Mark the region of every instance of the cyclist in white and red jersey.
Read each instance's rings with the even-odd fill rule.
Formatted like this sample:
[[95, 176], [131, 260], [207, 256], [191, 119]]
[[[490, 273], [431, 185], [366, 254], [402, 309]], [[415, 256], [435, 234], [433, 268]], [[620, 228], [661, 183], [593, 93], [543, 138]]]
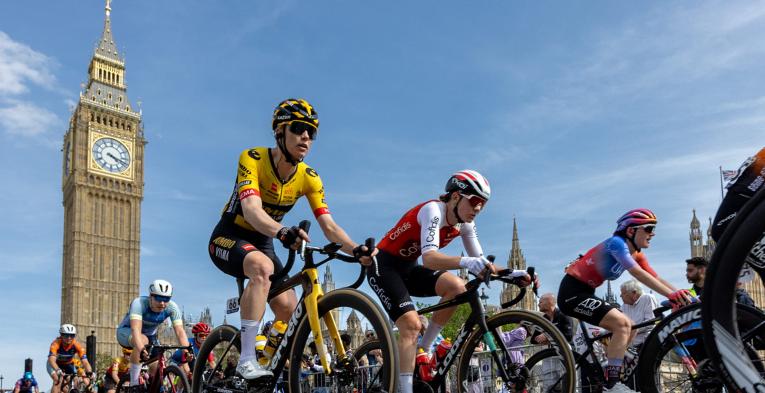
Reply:
[[683, 289], [677, 289], [664, 279], [659, 278], [657, 274], [651, 267], [641, 250], [649, 247], [657, 222], [656, 216], [649, 209], [634, 209], [626, 213], [617, 220], [617, 228], [613, 236], [598, 244], [568, 266], [558, 292], [558, 303], [561, 310], [565, 314], [612, 331], [613, 335], [607, 350], [608, 364], [606, 368], [606, 392], [633, 392], [618, 381], [631, 330], [631, 321], [626, 315], [595, 295], [595, 290], [606, 280], [615, 280], [626, 270], [639, 281], [653, 290], [669, 298], [675, 308], [690, 303], [691, 299], [690, 291]]
[[[411, 393], [416, 351], [421, 322], [409, 295], [421, 297], [440, 296], [442, 301], [448, 300], [465, 291], [464, 283], [459, 277], [445, 270], [451, 269], [466, 268], [473, 274], [480, 275], [486, 272], [496, 272], [494, 265], [485, 258], [475, 230], [474, 219], [484, 208], [490, 197], [490, 187], [488, 181], [478, 172], [471, 170], [463, 170], [452, 174], [445, 187], [446, 193], [440, 196], [440, 200], [431, 200], [420, 204], [408, 211], [378, 244], [377, 266], [372, 265], [367, 268], [368, 280], [390, 317], [399, 329], [400, 385], [402, 393]], [[427, 351], [438, 334], [454, 312], [455, 307], [435, 312], [420, 342], [420, 347]], [[468, 257], [447, 256], [438, 250], [461, 236]], [[417, 258], [421, 256], [423, 264], [418, 266]]]

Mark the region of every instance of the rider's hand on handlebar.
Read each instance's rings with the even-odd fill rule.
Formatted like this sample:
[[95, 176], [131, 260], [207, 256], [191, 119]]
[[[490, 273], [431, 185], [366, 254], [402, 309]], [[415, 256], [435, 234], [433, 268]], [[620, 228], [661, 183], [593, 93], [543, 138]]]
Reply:
[[297, 250], [301, 245], [302, 241], [310, 242], [310, 239], [305, 231], [301, 229], [297, 226], [294, 226], [289, 228], [285, 226], [280, 229], [276, 234], [275, 238], [279, 240], [282, 244], [284, 248], [291, 248]]
[[671, 303], [673, 311], [675, 311], [683, 306], [691, 304], [693, 300], [692, 296], [689, 290], [685, 289], [681, 289], [671, 293], [667, 296]]
[[365, 245], [358, 245], [352, 250], [354, 258], [357, 258], [362, 265], [367, 266], [371, 265], [373, 261], [372, 257], [376, 256], [379, 250], [376, 247], [371, 250]]

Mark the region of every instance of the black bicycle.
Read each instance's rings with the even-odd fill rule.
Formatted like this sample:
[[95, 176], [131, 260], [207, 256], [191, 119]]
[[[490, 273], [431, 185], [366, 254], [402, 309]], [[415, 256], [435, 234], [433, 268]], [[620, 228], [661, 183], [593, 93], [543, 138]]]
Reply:
[[[742, 270], [747, 265], [759, 273], [765, 268], [765, 188], [762, 188], [745, 204], [724, 232], [714, 251], [707, 272], [704, 286], [706, 297], [702, 303], [702, 321], [704, 340], [709, 356], [728, 385], [730, 389], [737, 391], [756, 392], [765, 392], [765, 362], [761, 344], [765, 338], [765, 324], [755, 324], [749, 329], [741, 329], [739, 325], [738, 307], [731, 307], [735, 303], [737, 283]], [[760, 275], [760, 280], [765, 278]]]
[[[655, 326], [644, 342], [637, 366], [637, 377], [641, 392], [724, 392], [724, 381], [713, 365], [704, 344], [704, 335], [702, 329], [702, 304], [692, 304], [672, 313]], [[765, 315], [755, 308], [737, 303], [738, 328], [747, 335], [749, 331], [765, 323]]]
[[[324, 294], [318, 279], [318, 267], [334, 259], [352, 263], [359, 263], [355, 258], [339, 253], [341, 245], [332, 243], [320, 248], [304, 244], [300, 252], [304, 264], [300, 272], [271, 288], [268, 300], [299, 285], [303, 286], [303, 294], [288, 324], [287, 329], [267, 367], [276, 377], [281, 376], [284, 369], [288, 370], [286, 379], [291, 392], [311, 391], [317, 387], [325, 387], [329, 383], [338, 392], [368, 391], [366, 371], [354, 357], [347, 354], [340, 337], [338, 316], [354, 312], [380, 339], [381, 366], [375, 376], [378, 383], [376, 390], [392, 392], [397, 388], [398, 352], [388, 319], [375, 301], [369, 296], [357, 289], [365, 279], [365, 267], [361, 265], [361, 272], [356, 281], [349, 286]], [[234, 326], [224, 325], [214, 329], [201, 347], [197, 357], [204, 360], [213, 352], [218, 360], [214, 371], [205, 373], [205, 362], [196, 362], [193, 374], [193, 393], [240, 393], [273, 392], [280, 378], [260, 378], [253, 380], [246, 380], [235, 374], [220, 378], [222, 365], [228, 363], [228, 358], [233, 356], [235, 365], [238, 360], [241, 345], [240, 332]], [[303, 356], [309, 343], [314, 341], [322, 372], [311, 374], [311, 380], [307, 380], [305, 371], [302, 367]], [[288, 273], [294, 263], [296, 251], [290, 250], [286, 267], [271, 277], [272, 282], [277, 282]], [[237, 280], [240, 298], [245, 284], [241, 279]], [[304, 220], [300, 226], [307, 232], [310, 223]], [[366, 247], [374, 248], [374, 239], [367, 239]], [[315, 254], [326, 256], [322, 261], [314, 262]]]
[[[443, 357], [436, 362], [435, 373], [430, 381], [420, 379], [419, 373], [415, 373], [414, 392], [423, 392], [444, 391], [448, 369], [457, 362], [457, 391], [462, 392], [469, 391], [471, 385], [478, 383], [475, 373], [471, 366], [471, 359], [477, 354], [480, 342], [484, 342], [490, 354], [490, 364], [481, 371], [493, 382], [500, 380], [503, 386], [510, 391], [539, 390], [569, 393], [575, 390], [575, 363], [569, 344], [557, 328], [540, 314], [524, 310], [505, 310], [487, 318], [485, 309], [478, 292], [480, 285], [496, 280], [519, 286], [521, 278], [508, 276], [513, 270], [506, 269], [494, 274], [485, 274], [483, 278], [472, 279], [466, 285], [466, 291], [453, 299], [418, 311], [421, 315], [466, 303], [471, 306], [471, 312], [464, 325], [457, 334], [452, 346]], [[557, 371], [557, 377], [553, 382], [554, 386], [544, 386], [545, 381], [532, 378], [522, 359], [542, 351], [549, 351], [548, 359]], [[501, 305], [502, 308], [508, 308], [519, 302], [526, 295], [526, 288], [521, 288], [518, 295], [513, 299]], [[525, 329], [522, 335], [526, 338], [518, 342], [509, 342], [508, 336], [514, 329]], [[547, 339], [545, 344], [539, 344], [530, 338], [544, 335]], [[529, 276], [534, 277], [534, 268], [528, 268]]]

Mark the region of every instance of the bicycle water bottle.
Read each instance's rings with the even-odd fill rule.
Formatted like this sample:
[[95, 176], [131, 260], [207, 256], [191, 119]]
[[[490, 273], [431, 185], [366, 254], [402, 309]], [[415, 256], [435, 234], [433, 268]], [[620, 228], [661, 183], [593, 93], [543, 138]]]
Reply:
[[431, 369], [436, 370], [438, 364], [446, 355], [449, 350], [453, 346], [449, 339], [444, 338], [437, 346], [431, 359]]
[[287, 328], [287, 324], [285, 322], [277, 320], [273, 324], [269, 333], [263, 352], [264, 356], [270, 361], [274, 354], [279, 343], [284, 336]]
[[269, 360], [270, 359], [265, 356], [264, 351], [267, 341], [267, 337], [263, 335], [257, 335], [255, 341], [256, 355], [258, 362], [262, 367], [268, 364]]
[[429, 382], [433, 380], [433, 374], [431, 364], [431, 360], [429, 354], [420, 348], [416, 357], [415, 362], [415, 367], [419, 376], [422, 381]]

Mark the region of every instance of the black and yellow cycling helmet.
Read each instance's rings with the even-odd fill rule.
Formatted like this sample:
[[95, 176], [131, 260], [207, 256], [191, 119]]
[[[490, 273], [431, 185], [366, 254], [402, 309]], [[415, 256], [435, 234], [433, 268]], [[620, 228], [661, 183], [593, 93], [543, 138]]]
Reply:
[[304, 99], [297, 99], [291, 98], [281, 102], [274, 110], [272, 124], [272, 129], [275, 131], [279, 124], [294, 121], [299, 121], [307, 123], [317, 128], [319, 125], [318, 115], [314, 107]]

